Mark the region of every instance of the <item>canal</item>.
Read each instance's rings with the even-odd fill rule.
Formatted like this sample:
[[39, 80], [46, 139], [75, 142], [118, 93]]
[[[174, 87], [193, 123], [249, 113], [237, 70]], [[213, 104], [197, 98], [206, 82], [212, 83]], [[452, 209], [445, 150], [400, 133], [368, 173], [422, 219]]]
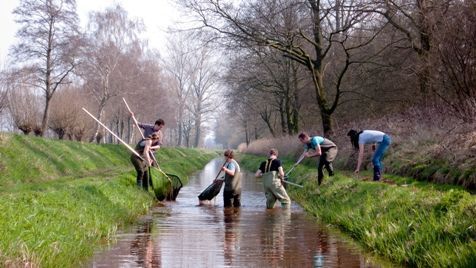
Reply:
[[208, 163], [203, 170], [190, 178], [190, 183], [182, 188], [175, 202], [166, 202], [152, 209], [150, 213], [140, 219], [138, 223], [119, 232], [114, 242], [110, 247], [95, 254], [87, 267], [300, 267], [380, 267], [381, 265], [372, 262], [357, 249], [335, 232], [317, 223], [315, 219], [307, 215], [297, 204], [293, 203], [290, 209], [281, 209], [277, 203], [275, 209], [267, 210], [261, 180], [255, 178], [252, 172], [243, 172], [242, 208], [223, 209], [222, 192], [208, 204], [199, 205], [197, 195], [211, 183], [223, 163], [221, 159], [215, 159]]

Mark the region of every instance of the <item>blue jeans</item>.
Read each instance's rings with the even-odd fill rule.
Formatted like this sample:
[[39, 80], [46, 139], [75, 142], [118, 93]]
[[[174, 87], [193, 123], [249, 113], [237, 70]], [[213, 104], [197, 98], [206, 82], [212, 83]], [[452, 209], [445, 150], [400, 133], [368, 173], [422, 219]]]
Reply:
[[381, 161], [386, 151], [391, 143], [391, 139], [389, 135], [385, 134], [383, 138], [382, 142], [378, 143], [378, 145], [374, 154], [372, 158], [372, 162], [374, 166], [375, 167], [376, 167], [380, 170], [384, 169], [383, 168]]

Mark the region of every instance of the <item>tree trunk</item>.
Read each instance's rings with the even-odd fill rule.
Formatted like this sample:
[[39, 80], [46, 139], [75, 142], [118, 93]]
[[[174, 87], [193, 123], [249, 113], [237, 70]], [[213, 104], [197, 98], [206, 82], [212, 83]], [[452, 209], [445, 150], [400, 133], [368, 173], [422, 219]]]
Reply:
[[324, 137], [329, 138], [333, 135], [333, 126], [331, 114], [324, 110], [321, 110], [321, 116], [323, 128]]
[[[96, 125], [94, 133], [90, 139], [90, 142], [93, 142], [98, 139], [97, 138], [99, 133], [100, 128], [100, 124], [98, 123], [96, 123]], [[97, 116], [98, 121], [103, 122], [100, 120], [102, 120], [104, 113], [104, 106], [102, 103], [99, 107], [99, 110]]]
[[200, 140], [201, 132], [201, 116], [200, 114], [196, 117], [195, 124], [195, 134], [194, 147], [198, 148]]

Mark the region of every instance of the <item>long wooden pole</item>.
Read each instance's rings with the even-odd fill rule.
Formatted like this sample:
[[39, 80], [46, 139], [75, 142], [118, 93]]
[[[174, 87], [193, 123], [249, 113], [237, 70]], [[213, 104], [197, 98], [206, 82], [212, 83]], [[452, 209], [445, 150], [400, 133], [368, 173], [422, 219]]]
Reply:
[[123, 100], [128, 110], [132, 115], [132, 120], [133, 118], [134, 123], [138, 129], [140, 133], [142, 138], [144, 139], [145, 138], [142, 132], [139, 127], [138, 121], [137, 120], [133, 114], [132, 111], [126, 101], [124, 97]]
[[295, 164], [294, 163], [290, 170], [288, 170], [286, 174], [285, 175], [285, 176], [289, 176], [288, 175], [300, 162], [304, 159], [304, 152], [300, 157]]
[[108, 128], [101, 122], [89, 112], [83, 107], [82, 110], [84, 111], [98, 123], [102, 126], [111, 134], [115, 137], [124, 145], [133, 153], [141, 159], [144, 160], [140, 155], [139, 153], [134, 150], [134, 149], [121, 139], [113, 132]]
[[302, 188], [303, 188], [303, 186], [292, 182], [285, 180], [281, 180], [285, 183], [288, 184]]

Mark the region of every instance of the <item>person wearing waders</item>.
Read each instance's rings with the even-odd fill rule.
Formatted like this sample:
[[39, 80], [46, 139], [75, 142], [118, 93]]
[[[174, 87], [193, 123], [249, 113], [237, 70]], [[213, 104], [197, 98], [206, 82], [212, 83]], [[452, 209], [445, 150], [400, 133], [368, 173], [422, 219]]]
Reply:
[[[154, 133], [158, 134], [158, 139], [154, 141], [150, 148], [150, 153], [152, 158], [154, 159], [153, 155], [157, 149], [161, 147], [163, 140], [163, 135], [162, 130], [165, 125], [165, 123], [163, 119], [160, 119], [156, 120], [154, 125], [150, 124], [141, 123], [137, 122], [138, 127], [144, 130], [143, 134], [143, 137], [147, 137]], [[130, 112], [131, 115], [134, 119], [134, 113]], [[156, 164], [158, 163], [153, 163]]]
[[383, 166], [381, 161], [386, 151], [391, 143], [391, 139], [389, 135], [385, 134], [384, 132], [373, 130], [364, 130], [359, 132], [353, 129], [351, 129], [347, 134], [350, 138], [350, 140], [354, 148], [359, 151], [358, 156], [357, 162], [357, 166], [354, 172], [358, 174], [362, 163], [364, 152], [364, 144], [372, 144], [372, 149], [374, 153], [372, 157], [372, 162], [374, 171], [373, 174], [373, 181], [379, 181], [382, 176]]
[[[157, 133], [159, 138], [157, 139], [151, 147], [152, 152], [155, 152], [155, 150], [159, 149], [162, 144], [163, 138], [162, 128], [166, 125], [163, 119], [160, 119], [156, 120], [154, 125], [150, 124], [142, 123], [138, 122], [139, 129], [140, 128], [144, 130], [143, 135], [145, 137], [147, 137], [154, 133]], [[131, 116], [134, 116], [134, 113], [131, 112]]]
[[222, 168], [222, 171], [225, 173], [224, 178], [224, 184], [225, 184], [223, 193], [224, 207], [241, 207], [241, 179], [240, 168], [238, 164], [234, 159], [234, 154], [232, 150], [228, 149], [229, 150], [225, 150], [224, 155], [226, 163]]
[[291, 201], [283, 185], [282, 181], [284, 178], [284, 171], [280, 159], [278, 159], [278, 151], [275, 149], [271, 149], [269, 153], [269, 158], [265, 161], [261, 163], [259, 168], [254, 175], [257, 177], [263, 177], [263, 182], [266, 200], [266, 206], [268, 210], [274, 208], [277, 199], [281, 204], [281, 208], [289, 208]]
[[[307, 133], [303, 132], [298, 135], [300, 142], [304, 144], [304, 151], [301, 157], [312, 157], [319, 156], [318, 166], [317, 164], [318, 174], [317, 178], [318, 180], [318, 185], [321, 185], [324, 177], [323, 168], [327, 170], [329, 176], [334, 176], [334, 171], [332, 162], [335, 158], [337, 154], [337, 147], [335, 143], [328, 139], [320, 136], [316, 136], [310, 137]], [[313, 152], [309, 151], [313, 149]]]
[[132, 154], [130, 158], [132, 163], [136, 170], [137, 174], [137, 178], [136, 182], [138, 187], [142, 187], [146, 191], [148, 191], [149, 181], [149, 167], [154, 163], [150, 155], [152, 145], [160, 139], [158, 133], [154, 133], [143, 139], [136, 145], [135, 150], [143, 159], [139, 158], [136, 154]]

